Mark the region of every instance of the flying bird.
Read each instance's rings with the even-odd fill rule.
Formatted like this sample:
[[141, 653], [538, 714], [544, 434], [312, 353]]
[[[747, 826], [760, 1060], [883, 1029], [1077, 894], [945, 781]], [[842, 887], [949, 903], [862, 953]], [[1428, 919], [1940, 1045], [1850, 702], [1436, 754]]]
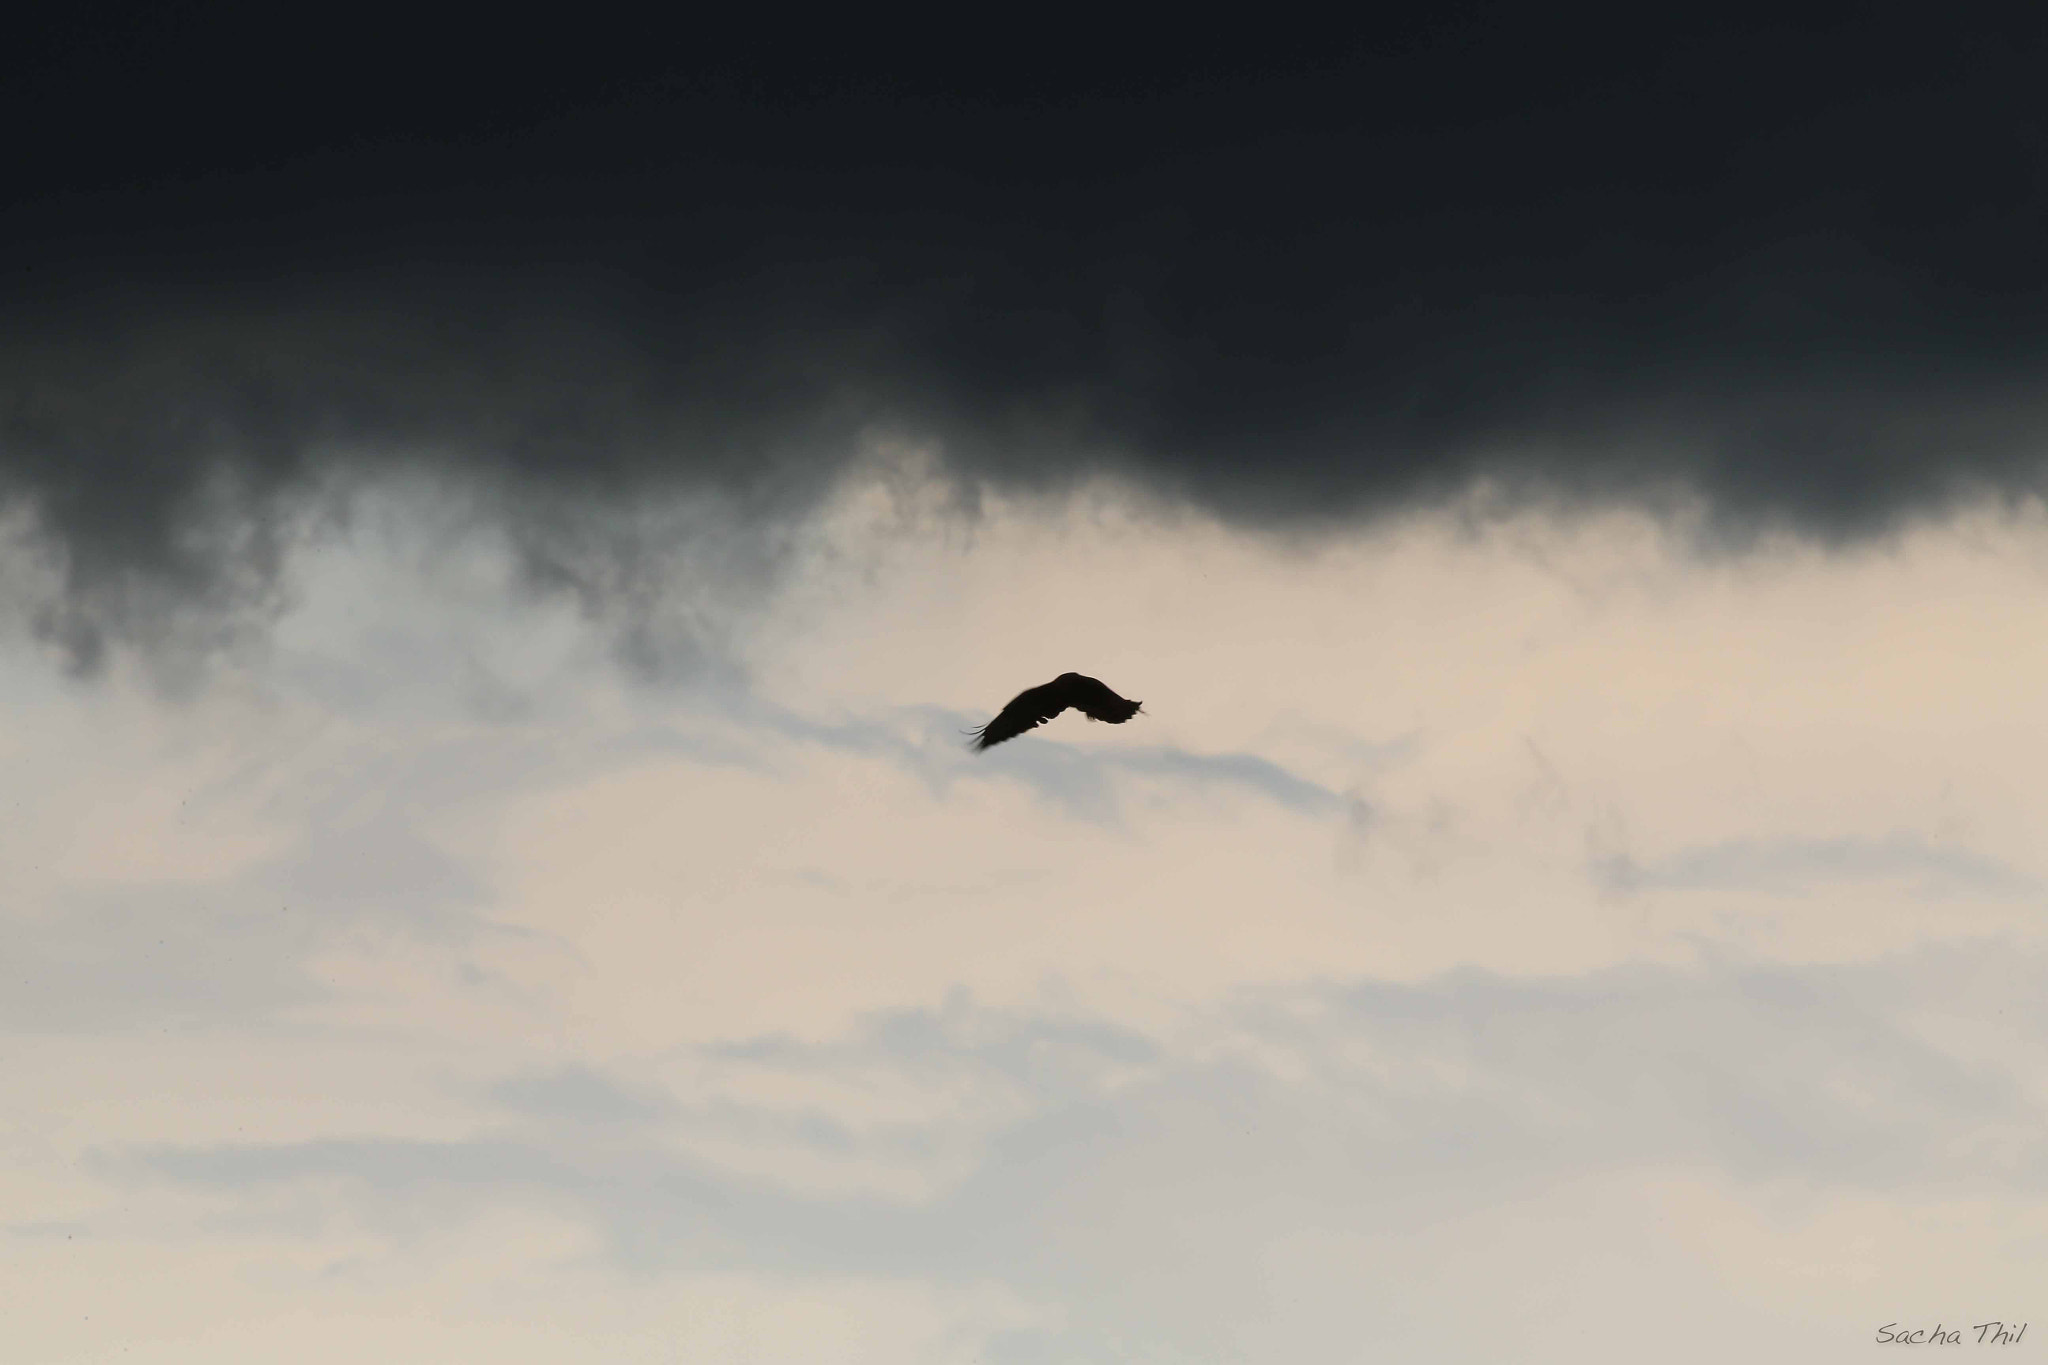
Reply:
[[1047, 722], [1069, 708], [1079, 710], [1092, 721], [1121, 724], [1140, 712], [1142, 703], [1124, 699], [1099, 680], [1068, 671], [1049, 683], [1025, 690], [1008, 703], [990, 723], [968, 733], [977, 737], [970, 747], [979, 752]]

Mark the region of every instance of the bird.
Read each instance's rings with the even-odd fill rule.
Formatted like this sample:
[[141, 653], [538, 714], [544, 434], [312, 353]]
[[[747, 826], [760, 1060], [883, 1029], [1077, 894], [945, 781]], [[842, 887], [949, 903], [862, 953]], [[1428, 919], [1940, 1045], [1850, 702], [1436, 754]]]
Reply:
[[1050, 682], [1022, 692], [1009, 702], [991, 722], [967, 733], [976, 737], [970, 747], [976, 753], [1012, 738], [1050, 720], [1070, 708], [1083, 712], [1090, 720], [1121, 724], [1140, 712], [1142, 703], [1123, 698], [1099, 680], [1069, 671]]

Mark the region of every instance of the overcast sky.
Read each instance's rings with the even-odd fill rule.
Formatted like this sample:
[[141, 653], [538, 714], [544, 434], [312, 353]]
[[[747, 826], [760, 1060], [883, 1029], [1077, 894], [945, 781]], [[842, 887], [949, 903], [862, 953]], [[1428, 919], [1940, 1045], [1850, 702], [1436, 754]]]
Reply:
[[[1067, 1362], [1861, 1360], [1891, 1331], [2048, 1319], [2048, 728], [2048, 253], [2043, 20], [1601, 20], [1466, 5], [1346, 29], [1122, 31], [1020, 12], [1005, 33], [570, 18], [440, 26], [415, 14], [125, 20], [69, 8], [28, 27], [5, 75], [0, 303], [0, 1274], [9, 1357], [36, 1362]], [[1146, 704], [1121, 728], [1068, 717], [980, 755], [963, 738], [1020, 690], [1072, 668]]]

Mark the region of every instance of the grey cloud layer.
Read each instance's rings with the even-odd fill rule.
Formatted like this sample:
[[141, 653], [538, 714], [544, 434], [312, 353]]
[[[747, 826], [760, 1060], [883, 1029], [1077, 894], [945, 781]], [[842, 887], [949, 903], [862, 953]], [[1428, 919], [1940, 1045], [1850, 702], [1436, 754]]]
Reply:
[[[1926, 1197], [2038, 1194], [2045, 1172], [2037, 1105], [2004, 1064], [1952, 1056], [1909, 1027], [1914, 1013], [2001, 1003], [2013, 1061], [2036, 1052], [2040, 961], [1983, 943], [1846, 968], [1780, 968], [1720, 960], [1693, 972], [1636, 967], [1571, 979], [1517, 982], [1464, 972], [1412, 987], [1360, 981], [1245, 1000], [1198, 1037], [1157, 1038], [1097, 1021], [991, 1013], [968, 1004], [878, 1016], [854, 1034], [822, 1045], [772, 1037], [708, 1050], [698, 1063], [792, 1081], [877, 1075], [941, 1101], [936, 1119], [853, 1119], [829, 1107], [733, 1101], [660, 1111], [634, 1087], [592, 1073], [506, 1082], [499, 1098], [529, 1118], [572, 1118], [575, 1129], [489, 1127], [472, 1140], [438, 1143], [356, 1137], [287, 1145], [141, 1149], [101, 1155], [105, 1174], [207, 1189], [229, 1199], [310, 1180], [339, 1180], [372, 1225], [412, 1207], [475, 1211], [492, 1202], [534, 1200], [578, 1210], [626, 1263], [995, 1280], [1068, 1311], [1067, 1331], [1004, 1342], [1013, 1360], [1103, 1351], [1122, 1330], [1177, 1344], [1194, 1358], [1229, 1358], [1203, 1333], [1231, 1331], [1261, 1294], [1261, 1245], [1306, 1231], [1399, 1238], [1500, 1200], [1604, 1172], [1692, 1170], [1748, 1182]], [[928, 1197], [817, 1193], [690, 1155], [696, 1138], [737, 1125], [756, 1146], [802, 1149], [826, 1160], [916, 1162], [966, 1150], [972, 1159]], [[1152, 1301], [1127, 1272], [1131, 1264], [1168, 1265], [1181, 1289]]]

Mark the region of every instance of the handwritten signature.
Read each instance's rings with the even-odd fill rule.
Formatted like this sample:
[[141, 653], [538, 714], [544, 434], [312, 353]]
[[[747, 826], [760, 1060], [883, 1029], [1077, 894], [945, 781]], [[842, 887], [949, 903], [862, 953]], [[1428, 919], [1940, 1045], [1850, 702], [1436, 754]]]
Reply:
[[1965, 1332], [1975, 1333], [1974, 1345], [2017, 1345], [2027, 1329], [2028, 1323], [2011, 1324], [1995, 1320], [1965, 1327], [1948, 1328], [1939, 1323], [1931, 1329], [1917, 1328], [1902, 1329], [1897, 1322], [1888, 1323], [1878, 1329], [1875, 1341], [1881, 1344], [1934, 1345], [1963, 1345], [1966, 1341]]

